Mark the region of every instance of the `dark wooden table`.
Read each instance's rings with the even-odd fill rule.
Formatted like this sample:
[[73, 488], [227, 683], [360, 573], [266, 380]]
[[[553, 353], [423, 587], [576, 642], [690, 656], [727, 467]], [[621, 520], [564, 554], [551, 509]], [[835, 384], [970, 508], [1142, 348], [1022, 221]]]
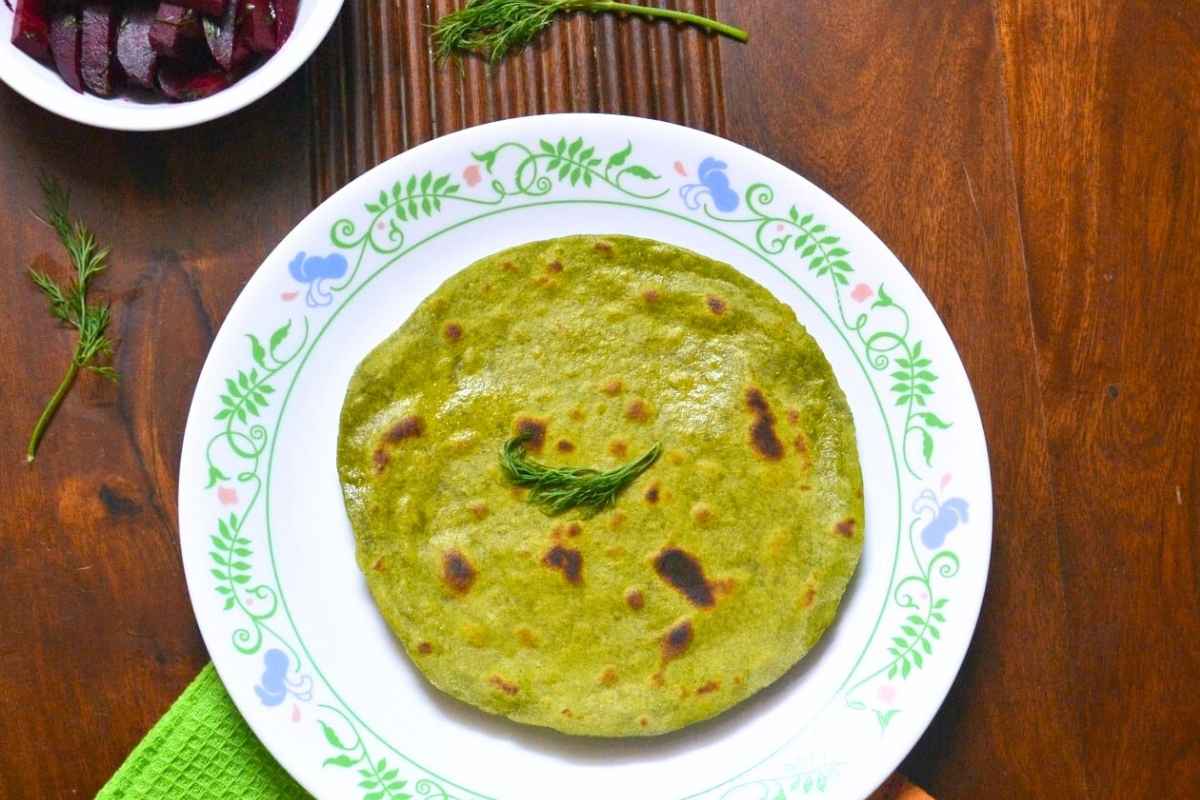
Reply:
[[[0, 285], [0, 398], [0, 721], [0, 798], [90, 797], [207, 660], [186, 596], [177, 540], [177, 464], [191, 391], [215, 331], [246, 279], [277, 241], [325, 196], [373, 164], [441, 133], [501, 117], [565, 110], [598, 110], [660, 117], [717, 132], [774, 157], [824, 187], [871, 226], [913, 272], [945, 320], [975, 386], [988, 436], [995, 489], [995, 540], [988, 594], [972, 648], [943, 710], [902, 768], [939, 797], [1200, 797], [1200, 7], [1195, 0], [679, 0], [678, 6], [713, 11], [754, 31], [748, 48], [637, 21], [575, 19], [489, 77], [477, 62], [460, 73], [431, 66], [425, 23], [455, 3], [450, 0], [350, 0], [338, 26], [308, 68], [267, 99], [225, 120], [189, 131], [149, 135], [98, 132], [60, 121], [0, 87], [0, 244], [8, 269]], [[42, 167], [68, 179], [80, 210], [113, 248], [113, 267], [100, 285], [114, 303], [120, 386], [85, 377], [62, 409], [33, 468], [23, 464], [24, 439], [68, 357], [69, 337], [49, 324], [42, 301], [20, 272], [29, 261], [62, 262], [49, 233], [28, 215]]]

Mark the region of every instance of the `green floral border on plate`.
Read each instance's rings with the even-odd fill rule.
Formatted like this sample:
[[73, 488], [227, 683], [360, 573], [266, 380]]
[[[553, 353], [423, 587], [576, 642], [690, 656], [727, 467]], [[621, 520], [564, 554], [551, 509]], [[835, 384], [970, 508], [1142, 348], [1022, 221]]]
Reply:
[[[937, 376], [932, 359], [914, 333], [908, 310], [883, 286], [855, 282], [851, 254], [838, 234], [793, 203], [777, 203], [775, 189], [763, 182], [752, 183], [738, 199], [730, 193], [726, 164], [710, 158], [700, 164], [700, 182], [683, 185], [678, 193], [690, 215], [672, 209], [662, 174], [634, 161], [634, 143], [606, 154], [581, 137], [502, 142], [473, 156], [461, 177], [427, 170], [406, 175], [363, 203], [367, 221], [362, 227], [344, 217], [333, 224], [329, 239], [338, 257], [331, 256], [332, 271], [306, 270], [303, 253], [292, 266], [293, 277], [311, 283], [306, 301], [313, 311], [270, 331], [247, 332], [244, 366], [226, 378], [212, 417], [217, 426], [205, 447], [207, 486], [228, 509], [213, 521], [209, 556], [214, 600], [241, 621], [231, 634], [231, 645], [244, 656], [266, 655], [286, 666], [274, 685], [256, 687], [260, 697], [303, 696], [315, 670], [339, 704], [317, 703], [313, 714], [330, 752], [322, 766], [346, 770], [364, 800], [462, 800], [485, 797], [431, 772], [378, 737], [346, 706], [312, 660], [291, 618], [271, 556], [273, 583], [255, 580], [254, 561], [265, 525], [270, 549], [269, 508], [261, 524], [253, 520], [268, 482], [276, 437], [266, 427], [274, 409], [276, 434], [292, 387], [325, 329], [371, 279], [416, 248], [447, 231], [508, 210], [568, 203], [621, 205], [674, 216], [717, 233], [749, 250], [790, 280], [824, 314], [850, 348], [872, 387], [891, 440], [899, 498], [905, 499], [901, 463], [910, 483], [923, 481], [932, 465], [939, 433], [952, 426], [935, 411]], [[898, 530], [891, 585], [873, 631], [838, 693], [848, 710], [872, 713], [882, 734], [901, 709], [883, 702], [885, 681], [905, 681], [934, 655], [950, 599], [939, 594], [941, 581], [955, 577], [960, 563], [955, 551], [941, 547], [947, 533], [967, 516], [965, 499], [943, 500], [927, 486], [917, 493], [907, 528], [913, 572], [897, 579], [902, 538]], [[693, 797], [723, 789], [722, 798], [739, 797], [748, 790], [778, 800], [824, 792], [838, 774], [839, 763], [796, 768], [778, 777], [737, 782], [739, 775]], [[477, 212], [405, 248], [413, 224], [440, 216], [453, 206]], [[785, 258], [798, 265], [806, 282], [825, 282], [834, 295], [834, 311], [825, 308], [792, 273], [775, 262]], [[890, 605], [906, 614], [878, 654], [872, 649]], [[372, 752], [363, 730], [420, 774], [415, 774]], [[310, 319], [337, 295], [344, 299], [311, 338]], [[588, 191], [594, 196], [551, 199], [557, 190]], [[852, 684], [870, 653], [879, 666]], [[280, 629], [277, 614], [282, 604], [294, 639]], [[889, 383], [891, 417], [875, 382]], [[276, 400], [276, 386], [292, 372], [282, 403]], [[357, 277], [367, 265], [375, 271], [356, 286]], [[962, 519], [940, 523], [948, 509]], [[672, 169], [685, 176], [688, 169], [676, 162]], [[882, 686], [873, 698], [866, 690], [877, 683]]]

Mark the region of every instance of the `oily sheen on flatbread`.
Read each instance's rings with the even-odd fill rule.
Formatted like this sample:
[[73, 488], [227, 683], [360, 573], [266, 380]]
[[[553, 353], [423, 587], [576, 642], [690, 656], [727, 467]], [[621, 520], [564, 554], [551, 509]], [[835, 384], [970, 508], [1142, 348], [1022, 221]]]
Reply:
[[[359, 365], [349, 386], [341, 416], [338, 467], [361, 568], [381, 613], [419, 670], [440, 690], [489, 712], [574, 734], [620, 736], [660, 734], [718, 714], [775, 681], [807, 653], [831, 623], [861, 554], [864, 531], [862, 480], [851, 413], [826, 358], [786, 305], [733, 268], [676, 246], [616, 235], [570, 237], [528, 244], [487, 257], [451, 277]], [[661, 443], [663, 455], [603, 512], [578, 509], [552, 517], [507, 480], [499, 461], [505, 441], [524, 433], [528, 456], [545, 465], [613, 469]]]

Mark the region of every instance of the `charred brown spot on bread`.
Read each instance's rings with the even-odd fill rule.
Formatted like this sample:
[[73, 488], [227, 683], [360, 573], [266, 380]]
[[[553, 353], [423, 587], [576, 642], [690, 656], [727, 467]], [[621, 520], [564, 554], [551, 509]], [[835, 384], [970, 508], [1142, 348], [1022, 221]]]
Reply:
[[379, 557], [372, 565], [372, 569], [377, 572], [383, 572], [385, 569], [385, 560], [383, 557]]
[[816, 594], [816, 590], [812, 587], [808, 587], [802, 595], [800, 599], [800, 604], [801, 608], [807, 608], [813, 604]]
[[628, 454], [628, 446], [626, 442], [622, 440], [614, 440], [609, 445], [609, 451], [613, 456], [624, 459]]
[[754, 450], [768, 460], [776, 461], [781, 459], [784, 454], [784, 448], [776, 433], [774, 428], [776, 420], [769, 407], [767, 400], [760, 389], [751, 386], [746, 393], [746, 403], [748, 408], [754, 415], [754, 420], [750, 429], [751, 444]]
[[489, 515], [489, 509], [487, 505], [481, 501], [476, 501], [468, 504], [468, 509], [472, 515], [477, 520], [483, 520]]
[[516, 430], [518, 435], [525, 437], [524, 447], [528, 450], [540, 452], [544, 445], [548, 422], [543, 419], [528, 417], [520, 417], [516, 423]]
[[506, 261], [502, 263], [501, 268], [504, 272], [513, 273], [519, 272], [517, 266], [511, 261]]
[[800, 419], [800, 415], [798, 410], [794, 408], [789, 408], [786, 413], [787, 413], [787, 418], [790, 424], [795, 425], [799, 423]]
[[500, 690], [507, 695], [512, 696], [518, 694], [519, 687], [515, 684], [507, 680], [498, 674], [492, 674], [488, 679], [489, 683]]
[[433, 646], [430, 642], [424, 641], [418, 644], [417, 649], [420, 654], [427, 655], [433, 653]]
[[610, 687], [616, 684], [618, 677], [617, 669], [612, 665], [606, 667], [597, 679], [597, 683], [602, 686]]
[[568, 708], [563, 708], [560, 713], [565, 717], [569, 719], [573, 718], [574, 716], [573, 712]]
[[575, 451], [575, 445], [567, 439], [560, 439], [556, 444], [557, 451], [561, 453], [569, 453]]
[[619, 511], [614, 511], [610, 517], [608, 525], [611, 530], [616, 530], [622, 526], [626, 520], [626, 516], [623, 512]]
[[515, 635], [519, 643], [524, 647], [529, 648], [535, 648], [538, 644], [538, 638], [535, 632], [531, 629], [522, 625], [515, 630]]
[[387, 434], [388, 441], [394, 443], [422, 436], [425, 430], [425, 425], [423, 420], [420, 416], [410, 415], [403, 418], [390, 428]]
[[443, 580], [453, 592], [462, 595], [469, 591], [477, 576], [476, 570], [462, 552], [456, 549], [452, 549], [443, 554]]
[[580, 551], [555, 544], [544, 556], [541, 562], [548, 567], [561, 571], [565, 579], [573, 585], [579, 585], [582, 581], [582, 571], [583, 559]]
[[851, 539], [854, 535], [855, 529], [855, 520], [851, 517], [838, 522], [835, 526], [836, 533]]
[[719, 681], [711, 680], [705, 683], [697, 689], [697, 694], [701, 695], [713, 692], [719, 689], [721, 685]]
[[605, 241], [597, 241], [593, 247], [596, 252], [606, 255], [611, 255], [613, 252], [613, 246], [609, 243]]
[[689, 649], [694, 637], [693, 627], [690, 620], [685, 619], [675, 624], [663, 637], [661, 641], [661, 656], [664, 663], [681, 656]]
[[738, 686], [744, 685], [744, 678], [739, 675], [735, 675], [733, 679], [733, 683]]
[[711, 522], [714, 516], [713, 509], [706, 503], [702, 501], [696, 503], [692, 506], [691, 513], [694, 522], [698, 525], [702, 527]]
[[807, 440], [804, 434], [800, 433], [796, 437], [794, 441], [794, 447], [798, 455], [807, 455], [808, 451], [808, 445]]
[[454, 322], [448, 322], [443, 329], [443, 337], [449, 342], [453, 343], [459, 341], [463, 335], [463, 329], [460, 323]]
[[645, 716], [639, 717], [639, 723], [641, 727], [647, 727], [649, 723], [649, 719]]
[[621, 380], [617, 379], [613, 379], [604, 384], [601, 388], [601, 390], [605, 395], [612, 396], [618, 396], [623, 390], [623, 384]]
[[649, 304], [653, 304], [657, 302], [661, 299], [661, 294], [655, 289], [647, 289], [642, 292], [641, 296], [644, 301]]
[[650, 504], [657, 504], [660, 498], [660, 486], [656, 481], [647, 489], [644, 495], [644, 499]]
[[377, 472], [383, 472], [386, 468], [390, 460], [390, 458], [387, 452], [381, 448], [377, 448], [373, 454], [373, 462], [376, 468]]
[[705, 576], [702, 566], [696, 558], [679, 548], [665, 548], [654, 558], [653, 565], [658, 576], [681, 593], [691, 603], [700, 608], [711, 608], [716, 605], [712, 586]]
[[568, 413], [568, 417], [573, 421], [579, 422], [585, 418], [585, 414], [582, 408], [574, 407]]
[[567, 525], [566, 532], [569, 537], [578, 537], [583, 531], [582, 525], [578, 522], [573, 522]]
[[638, 422], [645, 422], [650, 418], [651, 410], [648, 404], [643, 399], [634, 399], [628, 405], [625, 412], [625, 417], [630, 420]]
[[634, 589], [629, 589], [625, 595], [625, 600], [628, 606], [635, 611], [640, 610], [644, 607], [644, 597], [641, 591]]
[[722, 315], [727, 309], [727, 304], [725, 300], [718, 296], [710, 294], [706, 296], [705, 301], [708, 308], [711, 313], [718, 316]]

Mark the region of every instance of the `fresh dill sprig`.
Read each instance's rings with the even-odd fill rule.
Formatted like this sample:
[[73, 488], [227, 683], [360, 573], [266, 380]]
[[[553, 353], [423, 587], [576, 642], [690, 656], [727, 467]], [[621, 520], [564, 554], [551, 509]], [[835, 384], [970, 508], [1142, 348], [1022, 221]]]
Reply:
[[87, 293], [91, 280], [106, 269], [109, 250], [98, 245], [94, 236], [82, 221], [70, 218], [70, 193], [51, 177], [43, 176], [40, 181], [44, 202], [44, 216], [37, 217], [53, 229], [68, 254], [76, 275], [65, 287], [43, 272], [30, 268], [29, 272], [31, 279], [47, 298], [51, 315], [61, 323], [76, 330], [78, 338], [72, 359], [64, 377], [43, 410], [31, 434], [26, 453], [27, 462], [34, 461], [38, 447], [47, 427], [69, 391], [80, 369], [87, 369], [113, 381], [117, 381], [118, 373], [110, 366], [95, 362], [112, 354], [112, 342], [106, 335], [111, 313], [107, 304], [91, 304], [87, 302]]
[[529, 501], [543, 507], [549, 515], [557, 515], [577, 507], [586, 508], [588, 517], [612, 506], [618, 494], [654, 464], [662, 452], [661, 444], [657, 444], [638, 459], [615, 469], [604, 472], [589, 468], [551, 467], [530, 460], [524, 447], [530, 436], [523, 434], [507, 441], [500, 455], [501, 467], [512, 484], [531, 489]]
[[556, 15], [571, 12], [603, 13], [618, 12], [688, 24], [744, 42], [748, 41], [749, 34], [741, 29], [698, 14], [610, 0], [470, 0], [465, 7], [442, 17], [435, 27], [436, 53], [439, 61], [444, 61], [456, 52], [476, 52], [495, 64], [509, 52], [524, 47], [550, 25]]

